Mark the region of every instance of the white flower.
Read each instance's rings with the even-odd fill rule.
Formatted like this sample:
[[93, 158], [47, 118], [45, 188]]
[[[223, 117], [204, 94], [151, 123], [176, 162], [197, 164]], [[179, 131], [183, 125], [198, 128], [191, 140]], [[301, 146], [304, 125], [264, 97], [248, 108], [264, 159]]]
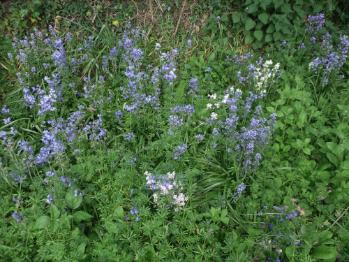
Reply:
[[212, 108], [212, 104], [210, 103], [209, 103], [206, 105], [207, 109], [211, 109]]
[[159, 194], [155, 193], [152, 195], [155, 203], [159, 202], [158, 201], [158, 195]]
[[155, 46], [155, 50], [159, 50], [161, 47], [160, 43], [156, 43]]
[[224, 95], [224, 97], [222, 101], [222, 103], [226, 104], [229, 98], [229, 94], [225, 94], [227, 95]]
[[215, 92], [214, 94], [210, 95], [212, 94], [209, 94], [208, 97], [210, 99], [216, 99], [217, 96]]
[[177, 207], [177, 211], [178, 209], [179, 208], [185, 206], [185, 204], [188, 200], [188, 198], [182, 193], [177, 194], [179, 195], [173, 195], [174, 206], [175, 204]]
[[212, 112], [210, 116], [211, 119], [213, 120], [217, 120], [218, 116], [218, 114], [214, 112]]
[[175, 179], [175, 175], [176, 175], [175, 171], [171, 172], [173, 173], [169, 172], [167, 174], [169, 179], [171, 179], [171, 180]]

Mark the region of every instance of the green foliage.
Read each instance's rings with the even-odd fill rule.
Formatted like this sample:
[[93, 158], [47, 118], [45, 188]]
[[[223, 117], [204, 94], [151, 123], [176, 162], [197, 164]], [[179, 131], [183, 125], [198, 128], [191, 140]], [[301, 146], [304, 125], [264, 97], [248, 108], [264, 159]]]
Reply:
[[[313, 0], [309, 1], [301, 0], [294, 1], [286, 0], [244, 0], [239, 2], [238, 6], [232, 14], [231, 18], [233, 26], [236, 30], [242, 30], [245, 39], [245, 43], [252, 46], [254, 48], [259, 48], [263, 46], [274, 42], [277, 43], [283, 40], [287, 40], [303, 35], [306, 16], [313, 13], [324, 12], [329, 16], [334, 15], [335, 12], [339, 11], [338, 7], [342, 5], [341, 1], [317, 1]], [[341, 12], [341, 17], [347, 20], [345, 12]]]
[[[178, 46], [180, 50], [176, 72], [178, 77], [174, 85], [161, 85], [161, 110], [146, 108], [133, 115], [125, 113], [121, 123], [114, 116], [116, 108], [122, 110], [125, 103], [118, 89], [128, 84], [123, 70], [129, 65], [119, 57], [110, 61], [110, 71], [103, 71], [101, 60], [123, 38], [120, 24], [110, 24], [112, 18], [122, 22], [134, 12], [134, 5], [123, 11], [122, 4], [117, 4], [111, 9], [119, 11], [103, 25], [102, 18], [107, 11], [87, 0], [64, 6], [65, 1], [27, 1], [25, 9], [22, 2], [15, 3], [0, 26], [18, 36], [48, 13], [47, 20], [52, 20], [56, 15], [89, 17], [77, 29], [70, 28], [75, 40], [65, 43], [67, 57], [74, 55], [80, 58], [84, 53], [78, 47], [84, 34], [92, 34], [96, 39], [92, 48], [87, 51], [89, 58], [77, 68], [77, 79], [71, 70], [62, 71], [62, 84], [65, 88], [73, 81], [80, 93], [84, 92], [84, 76], [90, 76], [97, 90], [90, 99], [77, 95], [70, 88], [65, 89], [66, 102], [60, 102], [58, 110], [39, 117], [23, 105], [23, 93], [16, 78], [17, 71], [30, 69], [29, 65], [36, 65], [40, 71], [27, 84], [48, 87], [44, 81], [36, 83], [52, 69], [43, 70], [42, 64], [53, 59], [48, 46], [43, 46], [40, 54], [31, 54], [28, 64], [12, 63], [7, 56], [7, 52], [13, 52], [9, 38], [3, 38], [1, 42], [0, 81], [0, 109], [5, 104], [11, 108], [11, 122], [3, 124], [8, 115], [0, 114], [0, 132], [16, 126], [18, 133], [6, 147], [0, 140], [0, 261], [271, 261], [349, 261], [349, 207], [349, 113], [348, 62], [331, 76], [327, 87], [320, 86], [319, 74], [309, 70], [309, 61], [323, 53], [324, 49], [306, 42], [306, 48], [298, 49], [299, 43], [294, 39], [286, 46], [281, 46], [247, 55], [244, 46], [231, 47], [227, 37], [231, 22], [246, 33], [245, 42], [255, 47], [294, 36], [294, 30], [302, 32], [305, 14], [326, 10], [334, 16], [347, 8], [343, 1], [241, 1], [244, 8], [229, 17], [230, 8], [237, 10], [229, 1], [211, 0], [204, 4], [210, 5], [212, 15], [200, 36], [191, 35], [192, 46], [188, 47], [187, 36], [181, 32], [173, 37], [174, 25], [167, 21], [156, 29], [149, 28], [136, 46], [144, 50], [144, 62], [140, 69], [145, 72], [160, 64], [154, 45], [159, 42], [163, 52]], [[232, 140], [214, 137], [211, 127], [206, 125], [210, 113], [207, 109], [208, 95], [228, 93], [227, 88], [233, 85], [247, 97], [250, 91], [263, 90], [266, 94], [257, 104], [267, 111], [262, 116], [276, 113], [276, 123], [268, 146], [264, 148], [261, 166], [252, 172], [243, 173]], [[32, 144], [37, 155], [42, 145], [42, 134], [48, 120], [66, 118], [81, 103], [85, 106], [86, 117], [80, 122], [79, 130], [100, 112], [109, 135], [101, 142], [90, 142], [86, 133], [73, 143], [66, 143], [67, 154], [58, 156], [46, 165], [29, 166], [23, 152], [19, 152], [19, 141], [25, 139]], [[145, 170], [159, 176], [173, 170], [188, 199], [183, 209], [175, 210], [167, 201], [154, 202], [153, 192], [146, 185]], [[186, 122], [171, 135], [168, 120], [172, 108], [179, 104], [194, 104], [196, 113], [183, 117]], [[271, 58], [274, 64], [280, 63], [280, 71], [268, 82], [252, 76], [254, 66], [263, 72], [263, 64]], [[189, 148], [180, 161], [173, 160], [173, 149], [185, 141]], [[188, 94], [188, 84], [193, 75], [198, 79], [199, 88], [196, 94]], [[162, 7], [181, 8], [182, 1], [155, 1]], [[85, 29], [95, 15], [101, 24], [101, 30]], [[220, 104], [216, 111], [220, 117], [228, 114], [229, 110]], [[122, 135], [131, 131], [136, 135], [133, 141], [126, 141]], [[346, 21], [348, 15], [342, 12], [334, 22]], [[56, 175], [48, 178], [44, 173], [55, 169]], [[242, 182], [246, 187], [240, 194], [235, 192]], [[60, 33], [67, 31], [65, 22], [60, 23]], [[194, 136], [199, 133], [204, 134], [204, 140], [200, 142]], [[13, 175], [24, 176], [23, 182], [16, 182]], [[97, 82], [100, 75], [105, 75], [105, 83]], [[13, 22], [22, 13], [24, 20]], [[72, 182], [62, 181], [62, 177], [70, 177]], [[48, 201], [48, 194], [54, 195], [54, 201]], [[146, 88], [151, 88], [150, 82], [144, 81]], [[164, 30], [161, 38], [155, 33]], [[19, 212], [23, 217], [12, 216]], [[217, 98], [217, 105], [224, 96]], [[234, 151], [226, 151], [229, 145]], [[34, 18], [33, 23], [25, 19]], [[103, 101], [96, 106], [95, 101]]]

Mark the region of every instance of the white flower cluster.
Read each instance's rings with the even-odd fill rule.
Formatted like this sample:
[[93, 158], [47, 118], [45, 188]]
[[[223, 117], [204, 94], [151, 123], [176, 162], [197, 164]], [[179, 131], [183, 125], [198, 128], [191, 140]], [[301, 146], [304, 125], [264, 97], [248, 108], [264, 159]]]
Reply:
[[267, 60], [259, 67], [255, 67], [253, 74], [254, 80], [255, 78], [257, 90], [261, 91], [262, 92], [266, 92], [266, 88], [269, 83], [278, 75], [280, 67], [279, 63], [274, 64], [272, 60]]
[[153, 200], [156, 205], [160, 204], [160, 198], [170, 202], [170, 205], [174, 206], [175, 211], [177, 211], [184, 207], [189, 198], [184, 194], [180, 191], [184, 190], [180, 184], [176, 182], [176, 172], [168, 172], [166, 175], [156, 176], [147, 171], [145, 172], [146, 180], [146, 184], [148, 188], [152, 191]]
[[[224, 94], [223, 98], [217, 96], [217, 94], [215, 93], [211, 95], [210, 93], [208, 96], [209, 100], [211, 100], [211, 103], [207, 103], [206, 105], [206, 109], [209, 110], [213, 110], [218, 109], [222, 107], [223, 108], [232, 104], [234, 104], [240, 99], [242, 95], [242, 91], [240, 89], [236, 89], [232, 86], [225, 91], [225, 96]], [[211, 111], [209, 119], [210, 121], [214, 121], [218, 119], [218, 115], [215, 111]]]

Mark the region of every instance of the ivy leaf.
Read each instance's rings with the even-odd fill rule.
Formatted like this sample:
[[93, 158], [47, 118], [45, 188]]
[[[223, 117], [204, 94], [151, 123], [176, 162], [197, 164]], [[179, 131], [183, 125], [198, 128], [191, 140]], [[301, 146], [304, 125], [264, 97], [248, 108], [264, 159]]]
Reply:
[[249, 31], [255, 27], [256, 26], [256, 22], [250, 18], [249, 17], [246, 21], [245, 25], [245, 29], [248, 31]]
[[254, 34], [253, 34], [255, 38], [259, 41], [261, 41], [263, 38], [263, 31], [259, 30], [254, 31]]
[[258, 19], [264, 24], [267, 24], [268, 23], [269, 15], [266, 13], [262, 13], [258, 15]]

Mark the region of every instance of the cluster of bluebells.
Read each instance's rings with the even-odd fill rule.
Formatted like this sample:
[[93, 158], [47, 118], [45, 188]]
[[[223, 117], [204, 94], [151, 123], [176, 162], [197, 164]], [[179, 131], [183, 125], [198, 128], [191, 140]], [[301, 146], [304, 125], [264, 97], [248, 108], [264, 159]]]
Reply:
[[314, 52], [318, 54], [310, 61], [309, 65], [309, 69], [313, 72], [319, 73], [321, 76], [321, 85], [324, 86], [328, 85], [331, 77], [339, 73], [347, 61], [349, 48], [349, 40], [348, 36], [344, 35], [340, 36], [339, 43], [334, 45], [334, 39], [332, 35], [328, 32], [323, 30], [325, 23], [325, 18], [324, 14], [320, 13], [320, 14], [308, 16], [307, 21], [307, 30], [309, 38], [313, 48], [318, 48], [321, 52]]
[[84, 131], [87, 135], [89, 140], [94, 141], [98, 141], [102, 139], [106, 136], [106, 131], [103, 127], [103, 123], [102, 116], [99, 114], [97, 117], [97, 119], [92, 121], [85, 125], [84, 129], [83, 127], [83, 133]]
[[222, 98], [216, 94], [209, 95], [209, 103], [207, 105], [208, 117], [206, 120], [207, 125], [212, 135], [212, 147], [216, 148], [219, 142], [230, 157], [242, 165], [244, 172], [250, 171], [259, 166], [262, 158], [262, 151], [268, 143], [277, 116], [273, 114], [266, 118], [263, 115], [262, 107], [257, 103], [264, 97], [264, 93], [257, 93], [249, 92], [248, 96], [243, 96], [242, 90], [232, 87], [225, 91], [225, 93]]
[[239, 199], [242, 194], [246, 189], [246, 185], [244, 183], [240, 183], [236, 188], [236, 189], [233, 195], [233, 198], [235, 201]]
[[35, 157], [35, 163], [40, 165], [46, 163], [54, 157], [64, 152], [65, 148], [65, 147], [62, 141], [58, 139], [56, 133], [52, 131], [45, 130], [42, 135], [42, 139], [41, 140], [44, 145], [44, 146], [40, 148], [39, 154]]
[[155, 204], [158, 205], [165, 203], [166, 206], [174, 207], [174, 211], [178, 211], [185, 206], [186, 202], [188, 201], [188, 197], [183, 193], [183, 189], [180, 183], [176, 181], [176, 172], [169, 172], [164, 175], [160, 175], [156, 176], [151, 173], [147, 171], [143, 174], [146, 176], [146, 186], [152, 193], [152, 198]]
[[178, 105], [170, 109], [171, 113], [171, 114], [168, 119], [169, 129], [168, 133], [171, 135], [175, 133], [173, 132], [180, 127], [185, 123], [185, 119], [191, 116], [192, 116], [195, 111], [195, 109], [193, 105], [188, 104], [186, 105]]
[[318, 13], [320, 14], [313, 15], [309, 15], [307, 18], [307, 23], [306, 28], [309, 33], [314, 34], [318, 33], [320, 31], [324, 28], [325, 22], [325, 15], [322, 13]]

